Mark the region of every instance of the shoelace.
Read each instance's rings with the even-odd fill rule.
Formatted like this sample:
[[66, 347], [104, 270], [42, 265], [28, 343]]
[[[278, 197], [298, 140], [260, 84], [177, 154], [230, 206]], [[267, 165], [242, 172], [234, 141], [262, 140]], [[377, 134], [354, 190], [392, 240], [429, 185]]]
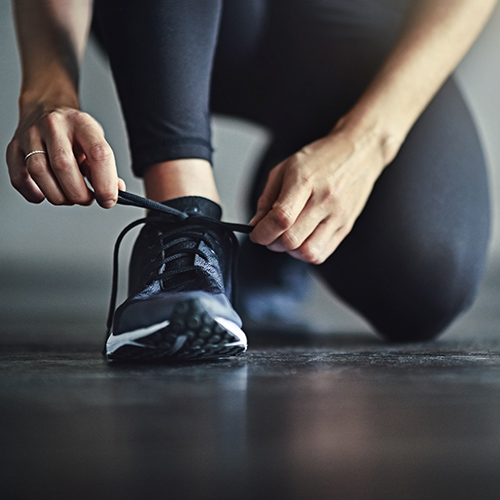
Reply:
[[[235, 239], [233, 232], [248, 233], [252, 231], [253, 227], [248, 225], [235, 223], [224, 222], [203, 216], [193, 215], [189, 215], [181, 211], [135, 194], [120, 190], [117, 202], [118, 204], [136, 207], [163, 213], [176, 217], [180, 220], [184, 220], [191, 218], [202, 223], [223, 227], [231, 231], [231, 236]], [[113, 264], [112, 287], [107, 319], [107, 332], [109, 336], [112, 326], [114, 313], [116, 305], [118, 291], [119, 249], [124, 238], [128, 232], [139, 225], [154, 222], [161, 222], [163, 218], [150, 216], [136, 220], [128, 225], [122, 230], [117, 239], [114, 247], [113, 258]], [[174, 260], [190, 253], [199, 253], [192, 249], [184, 249], [184, 250], [167, 258], [164, 263]], [[237, 261], [233, 258], [233, 267]], [[176, 242], [170, 242], [170, 247]]]

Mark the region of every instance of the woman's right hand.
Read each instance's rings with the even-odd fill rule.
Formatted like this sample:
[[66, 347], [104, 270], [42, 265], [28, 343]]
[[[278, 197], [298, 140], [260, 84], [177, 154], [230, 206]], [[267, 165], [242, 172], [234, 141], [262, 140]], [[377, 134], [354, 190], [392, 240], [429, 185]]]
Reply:
[[[118, 189], [125, 189], [124, 183], [118, 176], [113, 151], [105, 139], [103, 129], [95, 119], [78, 109], [69, 107], [53, 107], [48, 109], [42, 105], [36, 105], [30, 111], [22, 110], [19, 125], [7, 149], [7, 164], [12, 185], [30, 202], [39, 203], [46, 199], [54, 205], [91, 205], [94, 199], [104, 208], [110, 208], [116, 203], [118, 196]], [[32, 151], [45, 151], [45, 154], [34, 154], [25, 160], [25, 156]], [[87, 185], [85, 176], [92, 188]]]

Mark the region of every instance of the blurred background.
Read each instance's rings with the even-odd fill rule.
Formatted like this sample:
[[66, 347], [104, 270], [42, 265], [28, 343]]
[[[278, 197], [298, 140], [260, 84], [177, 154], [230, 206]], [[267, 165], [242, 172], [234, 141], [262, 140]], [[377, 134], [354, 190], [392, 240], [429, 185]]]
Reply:
[[[140, 210], [122, 206], [106, 211], [96, 207], [55, 207], [45, 202], [40, 205], [30, 205], [10, 186], [5, 159], [5, 150], [17, 124], [17, 100], [20, 83], [20, 69], [10, 3], [6, 0], [0, 0], [0, 148], [2, 152], [0, 174], [0, 325], [9, 325], [9, 332], [27, 334], [27, 325], [37, 321], [54, 322], [54, 333], [62, 322], [77, 324], [95, 322], [97, 332], [103, 324], [110, 287], [112, 247], [117, 236], [126, 223], [143, 215]], [[457, 71], [458, 80], [476, 120], [489, 162], [495, 217], [489, 273], [493, 274], [500, 261], [500, 235], [498, 229], [500, 206], [500, 91], [500, 11], [498, 8], [490, 23]], [[268, 140], [267, 131], [252, 124], [218, 116], [214, 118], [215, 168], [223, 201], [225, 220], [244, 222], [249, 218], [241, 206], [245, 187], [260, 153]], [[119, 106], [107, 64], [91, 42], [86, 55], [82, 74], [81, 97], [83, 108], [103, 125], [108, 140], [114, 149], [121, 176], [126, 180], [128, 190], [141, 194], [143, 186], [130, 173], [127, 143]], [[323, 293], [319, 285], [311, 298], [316, 310], [326, 311], [314, 316], [318, 329], [361, 330], [365, 326]], [[122, 255], [122, 293], [126, 280], [126, 258], [133, 240], [131, 235]]]

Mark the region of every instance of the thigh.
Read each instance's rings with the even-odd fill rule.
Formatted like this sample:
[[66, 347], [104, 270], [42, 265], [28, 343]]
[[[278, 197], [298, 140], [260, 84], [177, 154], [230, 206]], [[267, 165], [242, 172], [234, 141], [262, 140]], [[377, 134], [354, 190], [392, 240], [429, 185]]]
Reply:
[[[402, 18], [402, 11], [391, 9], [376, 0], [331, 0], [291, 1], [276, 0], [268, 2], [264, 15], [262, 35], [244, 65], [233, 65], [216, 60], [212, 91], [212, 104], [215, 112], [243, 117], [264, 125], [272, 133], [272, 141], [258, 168], [251, 194], [253, 207], [261, 192], [269, 170], [282, 160], [330, 131], [341, 116], [352, 107], [369, 83], [395, 40]], [[222, 44], [217, 50], [223, 50]]]
[[[238, 20], [246, 17], [233, 15], [242, 11], [238, 8], [239, 0], [225, 4], [213, 76], [212, 103], [214, 111], [249, 118], [268, 126], [275, 135], [291, 136], [291, 142], [300, 143], [315, 138], [332, 128], [336, 121], [357, 99], [379, 66], [395, 38], [403, 16], [401, 10], [388, 8], [381, 0], [279, 0], [252, 2], [258, 5], [248, 23], [252, 28], [243, 28]], [[245, 45], [236, 33], [248, 34], [252, 43]], [[243, 45], [247, 50], [238, 50]]]
[[316, 270], [338, 296], [360, 313], [382, 334], [393, 340], [412, 340], [429, 338], [440, 332], [473, 301], [485, 264], [490, 226], [490, 208], [486, 166], [473, 122], [454, 82], [449, 80], [413, 128], [395, 161], [388, 166], [378, 181], [366, 206], [350, 234], [331, 257]]

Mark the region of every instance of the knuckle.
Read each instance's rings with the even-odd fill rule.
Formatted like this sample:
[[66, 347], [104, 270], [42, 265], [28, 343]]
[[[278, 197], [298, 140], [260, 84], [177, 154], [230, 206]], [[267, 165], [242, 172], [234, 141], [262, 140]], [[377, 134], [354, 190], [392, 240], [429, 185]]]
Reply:
[[326, 259], [326, 257], [318, 256], [315, 259], [310, 261], [311, 264], [316, 265], [320, 265], [324, 263]]
[[287, 207], [282, 205], [276, 204], [273, 208], [273, 214], [276, 225], [281, 229], [285, 230], [289, 228], [292, 224], [294, 222], [294, 218], [291, 209]]
[[70, 206], [74, 204], [70, 202], [65, 198], [63, 197], [55, 197], [57, 198], [53, 198], [51, 202], [50, 200], [50, 203], [56, 206]]
[[57, 131], [60, 127], [64, 119], [62, 115], [59, 111], [55, 110], [51, 111], [44, 116], [42, 120], [43, 126], [47, 128], [51, 132]]
[[304, 171], [304, 169], [295, 169], [294, 173], [296, 182], [300, 183], [300, 185], [306, 188], [313, 188], [314, 184], [313, 177], [309, 171]]
[[89, 203], [90, 202], [90, 198], [88, 194], [83, 192], [77, 192], [79, 193], [73, 192], [75, 193], [71, 193], [71, 194], [68, 198], [71, 203], [81, 205], [85, 205]]
[[90, 122], [94, 123], [94, 120], [91, 115], [83, 111], [79, 111], [75, 110], [73, 115], [76, 122], [77, 122], [82, 125], [86, 125], [90, 123]]
[[336, 205], [338, 201], [338, 193], [336, 189], [332, 186], [324, 186], [320, 194], [320, 202], [325, 205]]
[[109, 145], [105, 142], [94, 142], [90, 147], [88, 153], [88, 157], [91, 162], [97, 162], [95, 163], [105, 162], [113, 157], [112, 151]]
[[51, 194], [46, 194], [47, 200], [53, 205], [59, 206], [71, 204], [65, 196], [61, 193], [49, 193]]
[[287, 232], [282, 234], [280, 238], [280, 242], [285, 249], [288, 250], [294, 250], [298, 248], [300, 244], [300, 241], [296, 234], [293, 233], [289, 231]]
[[325, 260], [322, 256], [320, 251], [316, 246], [309, 243], [305, 243], [299, 248], [298, 252], [302, 260], [315, 265], [321, 264]]
[[95, 133], [96, 129], [100, 135], [104, 136], [104, 131], [102, 127], [98, 121], [89, 114], [85, 112], [79, 111], [74, 117], [75, 124], [82, 129], [93, 130]]
[[79, 186], [70, 188], [66, 187], [61, 193], [64, 197], [67, 202], [74, 204], [79, 204], [84, 203], [88, 200], [89, 196], [88, 190], [84, 187]]
[[34, 178], [39, 178], [45, 174], [46, 172], [46, 166], [44, 162], [39, 159], [38, 159], [33, 156], [27, 164], [27, 169], [30, 175]]
[[63, 150], [58, 150], [50, 159], [50, 163], [52, 170], [56, 173], [64, 173], [74, 168], [76, 163], [74, 158], [70, 154]]

